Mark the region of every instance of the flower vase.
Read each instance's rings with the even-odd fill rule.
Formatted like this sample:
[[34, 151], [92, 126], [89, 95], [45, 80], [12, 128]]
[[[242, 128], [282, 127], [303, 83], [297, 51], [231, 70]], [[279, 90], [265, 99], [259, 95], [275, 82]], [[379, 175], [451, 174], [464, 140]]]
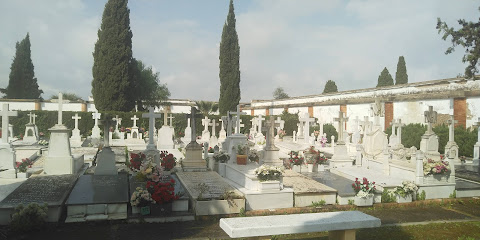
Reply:
[[355, 196], [354, 199], [356, 207], [357, 206], [372, 206], [373, 204], [373, 194], [370, 195], [366, 197], [359, 197]]
[[398, 194], [396, 194], [396, 199], [397, 203], [405, 203], [412, 202], [412, 195], [410, 194], [406, 195], [408, 196], [403, 197]]
[[26, 176], [28, 176], [26, 172], [18, 172], [17, 174], [17, 178], [29, 178]]
[[447, 183], [450, 175], [444, 174], [431, 174], [424, 177], [424, 184], [438, 184]]
[[301, 172], [301, 165], [293, 165], [292, 170], [299, 173]]
[[223, 177], [227, 176], [226, 175], [226, 163], [219, 163], [218, 166], [218, 174]]
[[237, 155], [237, 164], [240, 165], [246, 165], [247, 163], [247, 155]]

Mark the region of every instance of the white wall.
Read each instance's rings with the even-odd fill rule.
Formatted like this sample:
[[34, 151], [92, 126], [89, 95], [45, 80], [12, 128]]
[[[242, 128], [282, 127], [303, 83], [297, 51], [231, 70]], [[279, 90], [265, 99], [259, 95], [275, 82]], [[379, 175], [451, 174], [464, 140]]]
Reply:
[[479, 122], [480, 112], [480, 97], [472, 97], [467, 99], [467, 108], [468, 108], [466, 124], [467, 128], [472, 126], [474, 123]]
[[429, 106], [433, 106], [433, 110], [440, 114], [446, 114], [453, 115], [453, 99], [444, 99], [442, 100], [425, 100], [414, 102], [394, 102], [394, 119], [401, 119], [404, 124], [416, 123], [420, 123], [425, 124], [424, 112], [429, 110]]
[[35, 108], [35, 102], [3, 102], [3, 100], [0, 104], [3, 105], [4, 103], [8, 103], [9, 105], [9, 110], [13, 110], [24, 111], [34, 110]]

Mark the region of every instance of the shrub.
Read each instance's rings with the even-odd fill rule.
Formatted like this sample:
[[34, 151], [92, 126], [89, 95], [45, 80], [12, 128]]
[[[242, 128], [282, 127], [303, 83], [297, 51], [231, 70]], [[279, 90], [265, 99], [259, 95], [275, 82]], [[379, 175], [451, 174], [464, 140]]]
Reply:
[[331, 137], [332, 135], [335, 136], [335, 142], [338, 142], [338, 135], [337, 131], [333, 125], [331, 124], [324, 124], [323, 129], [324, 133], [326, 133], [327, 137], [327, 142], [331, 142]]
[[11, 230], [15, 232], [28, 232], [34, 230], [38, 230], [43, 228], [46, 222], [47, 218], [48, 207], [46, 203], [42, 205], [35, 203], [30, 203], [25, 207], [21, 204], [16, 207], [10, 225]]
[[293, 114], [286, 112], [288, 111], [283, 111], [282, 115], [280, 115], [281, 119], [285, 121], [284, 125], [284, 129], [287, 135], [293, 135], [293, 131], [297, 131], [298, 128], [297, 125], [299, 122], [298, 114]]
[[381, 196], [381, 202], [383, 203], [387, 203], [396, 202], [396, 197], [386, 189], [384, 189]]

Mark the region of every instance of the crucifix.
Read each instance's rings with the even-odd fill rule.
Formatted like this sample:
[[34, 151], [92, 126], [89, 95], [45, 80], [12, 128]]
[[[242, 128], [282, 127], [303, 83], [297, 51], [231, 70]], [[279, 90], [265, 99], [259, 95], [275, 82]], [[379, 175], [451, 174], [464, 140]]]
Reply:
[[74, 119], [75, 125], [75, 129], [78, 129], [78, 120], [82, 118], [79, 116], [78, 117], [78, 113], [75, 113], [75, 116], [72, 116], [72, 119]]
[[98, 121], [101, 117], [101, 113], [98, 113], [98, 111], [94, 111], [96, 112], [92, 113], [92, 118], [93, 118], [95, 122], [94, 123], [94, 127], [97, 126], [98, 126]]
[[240, 116], [242, 115], [246, 115], [246, 113], [245, 112], [241, 112], [240, 110], [240, 106], [238, 104], [237, 106], [237, 111], [235, 112], [229, 112], [230, 114], [235, 115], [236, 115], [236, 131], [234, 132], [239, 133], [240, 133], [240, 119], [241, 121]]
[[197, 108], [192, 106], [190, 115], [185, 116], [190, 119], [191, 127], [191, 142], [189, 143], [196, 143], [196, 123], [195, 119], [198, 117], [201, 117], [202, 115], [197, 113]]
[[164, 106], [163, 108], [164, 112], [163, 110], [164, 116], [164, 126], [168, 126], [168, 116], [169, 110], [167, 106]]
[[215, 130], [216, 126], [220, 125], [218, 123], [217, 124], [215, 119], [212, 119], [211, 124], [210, 122], [209, 126], [212, 126], [212, 137], [215, 137], [216, 135], [216, 128]]
[[303, 133], [306, 144], [307, 143], [309, 142], [309, 138], [310, 134], [309, 132], [310, 128], [310, 122], [314, 122], [315, 120], [315, 118], [310, 118], [308, 113], [305, 113], [303, 118], [299, 118], [300, 122], [304, 122], [305, 124], [304, 128], [303, 129], [304, 133]]
[[5, 103], [4, 102], [3, 107], [1, 112], [2, 118], [2, 142], [5, 143], [3, 144], [8, 143], [8, 139], [9, 135], [8, 133], [9, 121], [9, 117], [14, 117], [18, 115], [17, 111], [9, 111], [9, 104]]
[[429, 135], [434, 133], [432, 129], [432, 124], [436, 123], [437, 117], [437, 112], [435, 111], [433, 111], [433, 106], [429, 106], [429, 110], [424, 112], [425, 121], [428, 125], [426, 134], [430, 134]]
[[122, 118], [119, 118], [119, 117], [117, 114], [114, 119], [113, 117], [112, 120], [113, 120], [117, 123], [115, 124], [116, 126], [115, 131], [118, 132], [118, 127], [121, 123]]
[[257, 116], [258, 131], [259, 132], [263, 131], [262, 130], [262, 121], [266, 119], [264, 118], [263, 118], [262, 114], [259, 114], [258, 118]]
[[458, 124], [458, 120], [454, 120], [454, 116], [452, 115], [450, 115], [450, 119], [448, 120], [447, 121], [447, 122], [449, 126], [449, 142], [454, 142], [454, 127], [457, 122]]
[[32, 118], [34, 114], [33, 114], [30, 112], [31, 113], [27, 114], [29, 117], [29, 124], [32, 124]]
[[161, 118], [161, 114], [156, 114], [154, 111], [154, 107], [149, 107], [149, 112], [147, 113], [143, 113], [142, 116], [144, 118], [148, 118], [149, 120], [149, 142], [147, 146], [147, 149], [150, 150], [155, 150], [156, 148], [156, 146], [154, 142], [154, 137], [155, 119], [157, 118]]
[[174, 120], [172, 119], [176, 117], [173, 117], [173, 115], [171, 113], [169, 117], [167, 117], [169, 120], [170, 127], [173, 127], [172, 121]]
[[242, 124], [242, 119], [240, 118], [239, 122], [240, 120], [240, 128], [239, 128], [235, 130], [235, 134], [238, 134], [239, 132], [238, 133], [239, 129], [241, 128], [245, 127], [244, 126], [244, 124]]
[[269, 120], [265, 121], [265, 125], [262, 129], [262, 131], [266, 131], [266, 144], [264, 149], [267, 150], [277, 150], [277, 149], [274, 144], [274, 128], [280, 126], [280, 124], [275, 122], [275, 120], [273, 116], [270, 116]]
[[63, 107], [63, 103], [67, 103], [70, 101], [66, 100], [63, 100], [63, 95], [64, 94], [60, 93], [58, 95], [58, 101], [57, 99], [53, 100], [50, 101], [54, 102], [58, 102], [58, 124], [56, 125], [62, 125], [62, 115]]
[[206, 115], [204, 118], [205, 119], [200, 120], [202, 121], [202, 126], [203, 124], [204, 128], [203, 132], [207, 132], [208, 131], [208, 127], [210, 123], [210, 121]]
[[334, 121], [338, 121], [339, 123], [339, 128], [338, 139], [337, 144], [339, 145], [343, 145], [345, 144], [343, 134], [343, 129], [344, 121], [348, 121], [348, 117], [344, 117], [344, 113], [340, 111], [339, 113], [339, 117], [338, 118], [334, 118]]
[[285, 121], [280, 118], [282, 117], [277, 117], [277, 119], [275, 121], [276, 125], [277, 123], [280, 124], [276, 127], [277, 129], [277, 134], [279, 130], [284, 128], [284, 125]]
[[137, 120], [139, 120], [139, 118], [135, 115], [133, 115], [135, 116], [130, 119], [134, 121], [133, 124], [132, 128], [133, 127], [136, 128], [137, 126]]
[[34, 112], [32, 115], [33, 123], [35, 126], [36, 122], [36, 118], [38, 115], [37, 116]]

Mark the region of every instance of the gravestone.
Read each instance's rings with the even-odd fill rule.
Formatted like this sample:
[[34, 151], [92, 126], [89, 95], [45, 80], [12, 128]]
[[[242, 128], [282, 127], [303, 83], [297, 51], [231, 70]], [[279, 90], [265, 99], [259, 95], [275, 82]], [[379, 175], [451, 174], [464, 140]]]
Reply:
[[197, 112], [196, 108], [192, 106], [190, 115], [191, 123], [191, 140], [189, 144], [185, 148], [185, 159], [182, 160], [181, 164], [183, 171], [193, 172], [198, 171], [207, 171], [206, 161], [202, 158], [202, 149], [201, 145], [196, 142], [196, 118], [201, 116]]
[[402, 135], [402, 127], [405, 125], [401, 122], [401, 118], [396, 121], [394, 120], [392, 123], [392, 135], [393, 133], [394, 129], [396, 133], [395, 138], [391, 139], [390, 142], [392, 157], [390, 157], [394, 160], [406, 161], [409, 154], [406, 150], [404, 146], [401, 141]]
[[459, 147], [458, 146], [454, 140], [454, 127], [457, 122], [458, 124], [458, 120], [454, 120], [454, 116], [450, 114], [450, 118], [447, 122], [449, 126], [449, 140], [446, 145], [445, 148], [445, 154], [450, 163], [455, 164], [461, 164], [461, 162], [458, 156]]
[[223, 143], [225, 140], [226, 139], [225, 122], [228, 121], [228, 117], [224, 116], [223, 116], [218, 120], [221, 121], [221, 128], [219, 132], [219, 136], [218, 141], [219, 143]]
[[28, 178], [27, 180], [0, 202], [0, 224], [4, 225], [9, 223], [11, 220], [11, 216], [14, 212], [14, 208], [21, 204], [27, 205], [30, 203], [36, 203], [40, 204], [47, 203], [48, 207], [47, 218], [47, 222], [58, 222], [60, 219], [63, 211], [63, 204], [70, 193], [77, 179], [77, 176], [72, 174], [63, 174], [65, 175], [51, 176], [44, 176], [42, 175]]
[[[142, 114], [143, 119], [144, 118], [148, 118], [149, 120], [149, 140], [146, 148], [144, 152], [147, 156], [152, 156], [157, 164], [160, 164], [160, 153], [156, 146], [154, 142], [155, 120], [156, 118], [160, 118], [162, 114], [155, 114], [154, 111], [154, 107], [149, 107], [149, 112], [147, 113]], [[158, 136], [160, 137], [158, 138], [162, 137], [164, 136]]]
[[35, 124], [33, 124], [32, 120], [33, 114], [30, 112], [31, 113], [27, 114], [29, 117], [29, 123], [26, 124], [25, 133], [23, 139], [24, 142], [37, 142], [39, 139], [39, 137], [37, 133]]
[[204, 125], [204, 130], [202, 132], [202, 142], [209, 142], [210, 138], [210, 133], [208, 129], [210, 122], [210, 120], [206, 115], [202, 121], [201, 120], [203, 127]]
[[[347, 147], [344, 141], [344, 133], [343, 128], [345, 121], [348, 121], [348, 118], [344, 117], [344, 113], [340, 111], [339, 113], [339, 117], [338, 118], [334, 118], [334, 121], [338, 121], [339, 122], [338, 129], [339, 129], [338, 136], [338, 140], [339, 138], [337, 145], [334, 146], [334, 153], [330, 161], [330, 167], [334, 168], [352, 166], [352, 161], [349, 156], [348, 153]], [[334, 143], [334, 139], [332, 139], [332, 146]], [[334, 137], [333, 134], [332, 137]]]
[[158, 131], [157, 149], [167, 150], [170, 149], [174, 149], [174, 144], [173, 139], [174, 135], [173, 130], [168, 124], [168, 109], [165, 105], [164, 108], [164, 113], [163, 111], [164, 117], [164, 123], [163, 125]]
[[96, 112], [92, 113], [92, 117], [94, 120], [94, 127], [92, 129], [92, 133], [91, 138], [94, 139], [99, 139], [101, 138], [100, 129], [98, 126], [98, 121], [101, 117], [101, 113], [98, 113], [98, 111], [94, 111]]
[[50, 137], [48, 150], [48, 154], [45, 159], [44, 166], [44, 172], [49, 175], [72, 174], [76, 173], [83, 167], [84, 161], [83, 155], [72, 156], [71, 151], [69, 138], [69, 134], [70, 130], [62, 123], [62, 115], [63, 97], [62, 93], [58, 93], [58, 123], [48, 130], [51, 132]]
[[478, 132], [477, 136], [477, 141], [475, 145], [474, 146], [474, 151], [473, 164], [475, 165], [479, 165], [480, 161], [480, 116], [478, 119], [478, 122], [475, 123], [475, 126], [477, 126], [477, 130]]
[[244, 125], [242, 122], [242, 120], [240, 117], [239, 122], [239, 128], [235, 128], [235, 134], [239, 134], [241, 130], [242, 127], [243, 129]]
[[438, 151], [439, 145], [439, 141], [438, 136], [434, 133], [432, 129], [432, 125], [436, 123], [437, 119], [437, 112], [433, 111], [433, 107], [429, 105], [429, 110], [424, 112], [425, 121], [427, 124], [427, 130], [422, 137], [422, 139], [420, 145], [420, 149], [424, 154], [425, 157], [431, 159], [435, 161], [439, 161], [440, 159], [440, 154]]
[[106, 114], [104, 115], [105, 119], [103, 120], [104, 130], [104, 145], [102, 149], [99, 153], [97, 159], [97, 165], [95, 169], [94, 175], [117, 175], [118, 173], [117, 166], [116, 168], [115, 154], [111, 148], [109, 142], [110, 127], [114, 122], [111, 117]]
[[[227, 136], [226, 142], [228, 142], [228, 147], [226, 150], [230, 156], [229, 164], [230, 163], [236, 163], [236, 146], [239, 145], [245, 145], [247, 142], [247, 138], [244, 134], [238, 133]], [[240, 132], [240, 116], [242, 115], [246, 115], [246, 113], [240, 111], [240, 107], [241, 106], [237, 105], [237, 111], [235, 112], [228, 112], [229, 115], [235, 115], [235, 124], [236, 132]], [[231, 124], [232, 126], [232, 122], [228, 122]]]
[[380, 102], [377, 98], [374, 103], [370, 106], [371, 113], [374, 117], [374, 122], [373, 127], [367, 118], [365, 118], [365, 129], [366, 135], [364, 135], [363, 147], [364, 149], [364, 157], [367, 162], [368, 167], [368, 160], [381, 160], [386, 156], [383, 154], [386, 146], [388, 146], [388, 142], [387, 135], [384, 133], [380, 124], [380, 117], [384, 117], [384, 104], [380, 103]]
[[216, 126], [220, 125], [219, 124], [215, 122], [217, 121], [214, 119], [212, 119], [210, 124], [208, 124], [212, 127], [212, 131], [209, 143], [209, 145], [213, 147], [218, 145], [219, 142], [217, 137], [216, 136]]
[[306, 144], [310, 144], [310, 132], [309, 134], [310, 126], [310, 122], [314, 122], [315, 120], [315, 118], [310, 118], [308, 113], [305, 113], [303, 117], [298, 120], [303, 123], [304, 123], [303, 132], [304, 130], [303, 135], [305, 143]]
[[191, 133], [192, 135], [190, 124], [190, 118], [188, 118], [189, 114], [186, 114], [187, 120], [187, 126], [184, 131], [184, 137], [181, 138], [183, 139], [181, 139], [183, 143], [188, 144], [191, 140]]
[[17, 116], [17, 111], [9, 111], [9, 104], [5, 103], [4, 102], [1, 113], [2, 117], [2, 137], [0, 145], [0, 169], [14, 169], [15, 165], [16, 157], [15, 151], [14, 150], [9, 142], [9, 137], [8, 132], [4, 131], [4, 129], [8, 129], [9, 123], [9, 117]]
[[397, 130], [397, 123], [395, 119], [393, 119], [391, 123], [392, 131], [392, 132], [389, 138], [389, 146], [392, 147], [398, 144]]
[[360, 144], [361, 140], [361, 136], [359, 127], [360, 121], [359, 117], [357, 115], [355, 119], [354, 118], [355, 125], [355, 129], [352, 135], [352, 143], [355, 145]]
[[280, 126], [280, 123], [276, 123], [274, 117], [270, 116], [269, 120], [265, 122], [266, 138], [266, 144], [264, 148], [263, 161], [264, 164], [274, 166], [283, 166], [283, 162], [279, 157], [279, 148], [277, 148], [274, 144], [274, 128]]
[[124, 140], [124, 133], [119, 131], [119, 125], [121, 125], [122, 120], [123, 119], [118, 117], [120, 116], [116, 115], [115, 118], [113, 118], [111, 119], [115, 121], [115, 128], [114, 133], [121, 139], [119, 140]]
[[81, 138], [80, 131], [78, 128], [78, 120], [82, 118], [79, 115], [78, 117], [78, 113], [75, 113], [75, 116], [72, 116], [72, 119], [74, 119], [75, 127], [72, 131], [72, 134], [70, 138], [70, 142], [72, 147], [80, 147], [82, 144], [82, 142]]
[[277, 123], [278, 125], [276, 128], [277, 131], [276, 132], [275, 139], [279, 139], [279, 134], [278, 136], [279, 131], [284, 129], [284, 127], [285, 121], [283, 120], [279, 117], [277, 117], [277, 119], [275, 121], [276, 125]]
[[66, 202], [67, 210], [67, 218], [64, 222], [80, 222], [92, 220], [104, 220], [127, 219], [127, 205], [129, 201], [128, 186], [128, 176], [124, 173], [116, 175], [83, 175], [79, 178]]
[[135, 115], [130, 119], [133, 120], [133, 127], [132, 125], [130, 134], [127, 135], [127, 139], [139, 140], [143, 139], [142, 135], [139, 131], [139, 129], [137, 125], [137, 120], [139, 120], [139, 118]]
[[257, 119], [258, 118], [254, 117], [250, 120], [251, 122], [251, 127], [249, 133], [249, 137], [250, 139], [254, 139], [257, 132]]
[[262, 124], [265, 119], [262, 114], [259, 114], [257, 118], [257, 125], [256, 125], [258, 129], [257, 128], [257, 132], [255, 136], [255, 142], [262, 141], [266, 138], [265, 137], [262, 132]]

